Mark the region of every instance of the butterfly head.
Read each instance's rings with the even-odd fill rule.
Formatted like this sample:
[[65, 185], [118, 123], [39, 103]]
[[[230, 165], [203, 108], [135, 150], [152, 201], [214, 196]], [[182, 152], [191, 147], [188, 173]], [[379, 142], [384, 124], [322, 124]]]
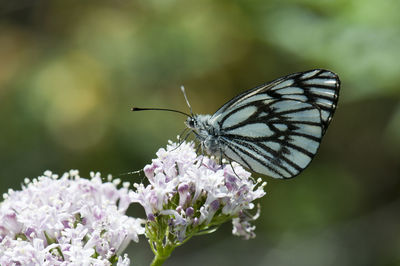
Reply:
[[191, 115], [193, 116], [188, 116], [187, 120], [185, 122], [186, 126], [190, 129], [191, 129], [195, 131], [207, 130], [210, 126], [210, 122], [209, 121], [211, 116], [209, 115]]
[[198, 129], [197, 120], [195, 116], [189, 116], [185, 122], [185, 125], [190, 129], [195, 130], [197, 127]]
[[212, 127], [209, 123], [210, 115], [194, 115], [189, 117], [188, 117], [186, 121], [185, 120], [185, 125], [196, 134], [197, 137], [201, 140], [205, 139], [214, 131]]

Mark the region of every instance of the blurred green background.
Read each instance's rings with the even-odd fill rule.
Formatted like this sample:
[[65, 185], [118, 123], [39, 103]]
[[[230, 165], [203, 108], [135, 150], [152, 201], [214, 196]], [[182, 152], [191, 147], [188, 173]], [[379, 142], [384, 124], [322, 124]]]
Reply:
[[[154, 158], [156, 151], [184, 129], [184, 117], [173, 113], [145, 112], [131, 113], [130, 106], [171, 108], [188, 111], [179, 87], [184, 84], [195, 113], [212, 113], [222, 104], [240, 92], [287, 74], [317, 68], [327, 68], [339, 74], [342, 84], [339, 106], [317, 156], [309, 167], [297, 178], [285, 181], [266, 178], [268, 195], [261, 201], [262, 215], [257, 222], [257, 239], [246, 241], [231, 236], [231, 225], [227, 224], [214, 234], [195, 238], [176, 250], [165, 265], [316, 265], [400, 265], [400, 15], [400, 1], [351, 0], [347, 1], [312, 0], [188, 1], [161, 0], [59, 1], [10, 0], [0, 2], [0, 189], [3, 194], [9, 188], [19, 189], [24, 177], [36, 177], [47, 169], [60, 174], [70, 169], [79, 169], [82, 176], [88, 176], [90, 170], [116, 175], [140, 169]], [[140, 243], [130, 245], [129, 253], [135, 265], [148, 265], [153, 256], [143, 237]], [[139, 182], [138, 176], [122, 175], [122, 179]], [[136, 215], [144, 215], [139, 209], [131, 211]]]

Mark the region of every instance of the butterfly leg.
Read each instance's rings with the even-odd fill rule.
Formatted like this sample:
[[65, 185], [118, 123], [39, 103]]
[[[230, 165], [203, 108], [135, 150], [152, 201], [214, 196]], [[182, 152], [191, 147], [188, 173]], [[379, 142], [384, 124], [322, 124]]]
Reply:
[[196, 152], [195, 150], [196, 154], [198, 154], [201, 148], [202, 151], [202, 155], [204, 155], [203, 148], [202, 150], [201, 144], [198, 144], [196, 148]]
[[181, 144], [184, 140], [186, 137], [182, 140], [181, 138], [185, 133], [187, 130], [187, 128], [185, 128], [178, 136], [178, 143]]
[[188, 132], [182, 140], [181, 137], [181, 136], [182, 135], [186, 133], [184, 132], [188, 129], [184, 129], [186, 130], [183, 130], [181, 134], [178, 139], [178, 144], [174, 149], [170, 150], [173, 151], [180, 147], [187, 139], [193, 131]]
[[199, 143], [196, 148], [196, 154], [199, 154], [200, 149], [201, 151], [201, 160], [199, 166], [199, 167], [203, 164], [204, 152], [203, 146], [202, 143]]
[[240, 177], [238, 177], [240, 176], [236, 173], [234, 168], [232, 164], [232, 161], [229, 161], [230, 167], [231, 165], [232, 170], [236, 176], [240, 179], [242, 178]]

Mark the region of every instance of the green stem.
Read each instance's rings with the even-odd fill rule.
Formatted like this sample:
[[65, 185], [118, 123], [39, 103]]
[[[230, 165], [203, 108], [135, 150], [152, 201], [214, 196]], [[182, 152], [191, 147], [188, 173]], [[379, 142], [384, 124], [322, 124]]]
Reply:
[[170, 256], [172, 252], [175, 248], [175, 246], [168, 245], [164, 247], [163, 248], [162, 243], [158, 243], [156, 244], [157, 248], [156, 251], [155, 256], [151, 264], [151, 266], [161, 266]]
[[154, 258], [151, 264], [151, 266], [161, 266], [169, 256], [165, 257], [163, 257], [158, 254], [154, 257]]

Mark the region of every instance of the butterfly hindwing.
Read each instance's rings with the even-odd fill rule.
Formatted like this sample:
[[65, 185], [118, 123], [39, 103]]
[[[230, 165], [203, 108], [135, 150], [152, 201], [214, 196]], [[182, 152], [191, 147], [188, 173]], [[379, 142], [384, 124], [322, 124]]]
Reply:
[[239, 124], [222, 129], [220, 137], [221, 141], [225, 148], [224, 155], [229, 158], [240, 163], [250, 169], [256, 172], [263, 173], [276, 178], [289, 178], [296, 175], [309, 164], [317, 150], [322, 136], [321, 116], [319, 110], [314, 106], [310, 104], [292, 100], [281, 100], [266, 106], [244, 123]]

